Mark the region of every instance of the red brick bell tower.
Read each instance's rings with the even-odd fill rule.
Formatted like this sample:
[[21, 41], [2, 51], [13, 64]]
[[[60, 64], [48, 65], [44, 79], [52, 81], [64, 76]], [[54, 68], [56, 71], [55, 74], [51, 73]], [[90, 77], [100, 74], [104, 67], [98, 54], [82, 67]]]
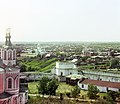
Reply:
[[28, 101], [27, 100], [25, 95], [27, 94], [27, 90], [26, 90], [22, 92], [20, 90], [20, 69], [16, 64], [16, 50], [12, 45], [11, 40], [10, 29], [7, 29], [6, 33], [6, 37], [5, 37], [6, 39], [5, 44], [1, 49], [1, 60], [0, 60], [2, 64], [0, 66], [0, 104], [24, 104]]
[[6, 36], [5, 39], [6, 37], [5, 45], [3, 45], [3, 47], [1, 49], [1, 57], [3, 65], [5, 75], [4, 76], [5, 81], [4, 84], [4, 88], [5, 92], [7, 92], [11, 94], [15, 94], [19, 93], [19, 74], [20, 70], [16, 65], [16, 49], [13, 48], [11, 41], [10, 29], [8, 28], [6, 32]]

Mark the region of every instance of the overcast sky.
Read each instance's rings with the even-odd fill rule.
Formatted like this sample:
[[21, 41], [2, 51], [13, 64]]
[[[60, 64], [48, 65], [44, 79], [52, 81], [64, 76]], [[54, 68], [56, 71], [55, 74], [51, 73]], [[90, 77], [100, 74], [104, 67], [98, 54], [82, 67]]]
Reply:
[[120, 41], [120, 0], [0, 0], [0, 41], [4, 41], [5, 32], [6, 28], [11, 28], [11, 31], [12, 41]]

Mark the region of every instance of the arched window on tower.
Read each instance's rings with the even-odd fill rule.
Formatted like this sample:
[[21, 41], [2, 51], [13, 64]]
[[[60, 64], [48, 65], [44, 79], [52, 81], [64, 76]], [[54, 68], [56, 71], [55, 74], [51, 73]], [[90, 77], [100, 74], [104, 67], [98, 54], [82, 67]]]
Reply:
[[14, 104], [17, 104], [17, 96], [14, 100]]
[[16, 58], [16, 51], [14, 49], [13, 54], [13, 60], [17, 59]]
[[7, 103], [6, 99], [3, 103], [3, 104], [7, 104]]
[[19, 82], [18, 75], [15, 79], [15, 88], [18, 88], [19, 84]]
[[20, 96], [20, 104], [22, 104], [22, 96]]
[[12, 88], [12, 79], [10, 77], [8, 80], [8, 88]]
[[4, 56], [4, 51], [2, 49], [2, 56], [1, 54], [3, 60]]
[[4, 53], [4, 60], [8, 59], [6, 57], [7, 52], [5, 50]]
[[2, 50], [1, 48], [0, 51], [0, 57], [1, 59]]
[[7, 104], [11, 104], [11, 100], [9, 99]]
[[8, 60], [12, 60], [12, 51], [8, 51]]

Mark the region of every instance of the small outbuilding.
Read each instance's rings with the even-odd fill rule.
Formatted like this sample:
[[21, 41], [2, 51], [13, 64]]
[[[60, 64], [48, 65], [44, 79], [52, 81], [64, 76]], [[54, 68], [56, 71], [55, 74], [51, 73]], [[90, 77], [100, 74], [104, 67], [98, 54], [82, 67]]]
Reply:
[[66, 84], [69, 84], [74, 86], [78, 84], [76, 83], [82, 78], [87, 78], [85, 76], [77, 74], [72, 74], [67, 76], [66, 77]]
[[107, 92], [111, 90], [112, 91], [120, 91], [120, 83], [118, 82], [112, 82], [99, 80], [85, 79], [83, 78], [78, 81], [78, 85], [81, 89], [86, 90], [88, 90], [88, 85], [91, 84], [97, 86], [97, 88], [98, 88], [100, 92]]

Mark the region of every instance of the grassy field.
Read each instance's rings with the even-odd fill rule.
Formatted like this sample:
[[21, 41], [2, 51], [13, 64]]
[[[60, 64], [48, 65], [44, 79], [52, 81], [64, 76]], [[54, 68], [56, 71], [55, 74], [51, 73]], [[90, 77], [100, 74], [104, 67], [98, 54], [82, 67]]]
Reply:
[[37, 88], [38, 82], [30, 82], [28, 83], [29, 93], [32, 94], [38, 94], [38, 92]]
[[[74, 87], [75, 86], [72, 86], [62, 82], [63, 83], [59, 83], [58, 89], [56, 90], [56, 94], [60, 95], [58, 94], [62, 93], [65, 94], [69, 92], [71, 92]], [[29, 89], [29, 93], [34, 94], [38, 94], [37, 85], [38, 85], [38, 81], [36, 82], [29, 82], [28, 85]], [[81, 95], [87, 95], [87, 91], [81, 90]]]
[[30, 59], [27, 61], [22, 62], [21, 65], [24, 65], [26, 67], [26, 71], [36, 71], [45, 72], [43, 71], [48, 72], [55, 66], [57, 59], [55, 58], [51, 58], [53, 59], [40, 60], [34, 59]]
[[44, 68], [41, 69], [42, 72], [47, 72], [53, 68], [56, 64], [56, 62], [54, 62]]
[[[74, 87], [75, 86], [71, 86], [65, 83], [60, 83], [58, 89], [56, 91], [57, 94], [62, 93], [64, 93], [71, 92], [71, 91]], [[38, 82], [39, 81], [35, 82], [30, 82], [28, 83], [29, 93], [33, 94], [37, 94], [38, 92], [37, 88]]]
[[[72, 86], [62, 82], [63, 83], [59, 83], [58, 89], [56, 90], [56, 94], [59, 95], [61, 93], [65, 94], [69, 92], [70, 94], [71, 92], [74, 87], [75, 86]], [[29, 91], [30, 94], [38, 94], [37, 85], [38, 85], [38, 81], [36, 82], [30, 82], [28, 83]], [[88, 99], [87, 95], [87, 92], [89, 91], [81, 90], [80, 92], [80, 96], [86, 99], [87, 97]], [[99, 93], [98, 95], [102, 98], [107, 95], [105, 94], [107, 93]]]
[[74, 87], [75, 86], [71, 86], [65, 83], [60, 83], [58, 89], [56, 91], [57, 94], [62, 93], [66, 94], [67, 92], [71, 92], [71, 91]]

